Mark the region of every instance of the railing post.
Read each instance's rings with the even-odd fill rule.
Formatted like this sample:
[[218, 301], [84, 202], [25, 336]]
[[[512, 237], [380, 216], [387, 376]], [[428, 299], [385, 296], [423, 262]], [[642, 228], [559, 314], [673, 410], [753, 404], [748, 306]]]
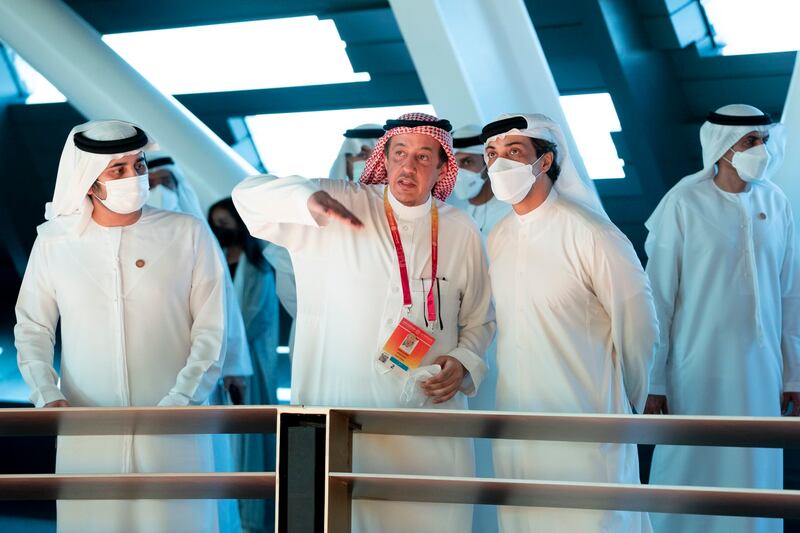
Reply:
[[352, 472], [352, 441], [353, 437], [350, 417], [346, 414], [332, 409], [328, 414], [327, 439], [326, 495], [325, 518], [325, 533], [345, 533], [351, 531], [352, 495], [349, 484], [329, 477], [330, 473], [347, 473]]

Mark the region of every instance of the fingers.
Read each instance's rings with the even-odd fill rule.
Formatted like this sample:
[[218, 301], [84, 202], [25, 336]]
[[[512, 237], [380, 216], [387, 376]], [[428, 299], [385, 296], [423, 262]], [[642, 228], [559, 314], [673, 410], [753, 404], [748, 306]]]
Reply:
[[431, 397], [438, 397], [446, 395], [454, 391], [457, 391], [460, 386], [460, 380], [456, 377], [455, 377], [440, 385], [431, 387], [422, 387], [425, 394]]
[[434, 376], [422, 383], [423, 388], [432, 388], [442, 384], [449, 380], [452, 376], [455, 370], [452, 365], [449, 364], [449, 357], [445, 356], [440, 356], [432, 363], [440, 366], [442, 370]]
[[647, 398], [644, 410], [644, 414], [649, 415], [656, 415], [660, 413], [659, 404], [656, 397], [651, 395]]
[[318, 191], [312, 194], [308, 201], [308, 208], [319, 224], [324, 225], [324, 221], [316, 218], [321, 217], [337, 220], [355, 228], [362, 228], [363, 224], [359, 219], [339, 202], [324, 191]]
[[448, 401], [453, 398], [458, 391], [457, 387], [455, 390], [454, 390], [450, 393], [444, 396], [438, 398], [434, 398], [433, 401], [434, 404], [444, 403]]
[[324, 206], [324, 214], [329, 217], [332, 218], [356, 228], [362, 228], [363, 224], [358, 217], [357, 217], [340, 203], [332, 198], [329, 198]]
[[445, 387], [431, 391], [425, 391], [426, 395], [432, 398], [433, 403], [442, 403], [447, 401], [453, 397], [458, 392], [460, 383], [454, 382]]
[[644, 414], [649, 415], [659, 415], [663, 414], [665, 415], [669, 414], [668, 406], [666, 396], [656, 395], [649, 395], [645, 405]]
[[422, 389], [425, 394], [433, 399], [435, 403], [440, 403], [448, 400], [454, 396], [458, 391], [460, 387], [462, 379], [459, 375], [457, 371], [451, 367], [446, 371], [444, 370], [435, 377], [427, 381], [422, 384]]
[[448, 381], [453, 377], [454, 370], [450, 368], [444, 368], [438, 373], [432, 377], [427, 380], [422, 384], [423, 388], [433, 388], [439, 386]]
[[440, 356], [433, 363], [442, 366], [442, 370], [436, 375], [422, 383], [421, 387], [424, 393], [433, 399], [433, 403], [443, 403], [453, 398], [460, 388], [464, 375], [463, 365], [456, 359], [450, 356]]
[[326, 216], [333, 219], [355, 228], [362, 228], [363, 224], [358, 218], [347, 210], [343, 208], [340, 209], [331, 207], [327, 209], [324, 213]]

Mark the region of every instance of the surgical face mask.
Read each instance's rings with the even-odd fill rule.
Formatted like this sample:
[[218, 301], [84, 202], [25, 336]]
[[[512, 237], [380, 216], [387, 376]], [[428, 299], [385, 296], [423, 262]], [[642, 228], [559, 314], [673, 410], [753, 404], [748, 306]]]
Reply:
[[417, 408], [422, 407], [428, 402], [429, 398], [420, 387], [422, 383], [433, 377], [441, 372], [441, 366], [434, 364], [410, 370], [405, 378], [400, 396], [400, 402], [403, 407]]
[[459, 168], [455, 186], [453, 192], [458, 199], [464, 200], [468, 200], [475, 197], [482, 189], [484, 181], [480, 173], [478, 173]]
[[243, 239], [241, 233], [237, 229], [218, 227], [220, 226], [212, 226], [212, 230], [219, 243], [221, 248], [227, 248], [241, 243]]
[[747, 182], [755, 182], [764, 180], [766, 176], [766, 172], [770, 159], [770, 155], [765, 145], [761, 144], [740, 152], [731, 149], [734, 153], [732, 160], [728, 160], [736, 170], [740, 178]]
[[352, 162], [352, 181], [357, 182], [359, 181], [362, 174], [365, 168], [366, 164], [366, 160], [358, 160]]
[[106, 182], [97, 182], [106, 188], [106, 198], [104, 199], [95, 196], [106, 208], [118, 214], [129, 214], [139, 210], [146, 204], [149, 194], [149, 182], [147, 173], [142, 175], [114, 180]]
[[541, 157], [532, 164], [525, 164], [505, 158], [497, 158], [488, 171], [494, 195], [501, 201], [514, 205], [520, 202], [526, 197], [541, 173], [535, 174], [534, 167]]
[[178, 196], [177, 192], [161, 184], [160, 184], [150, 189], [147, 205], [157, 208], [172, 211], [178, 211], [179, 205]]

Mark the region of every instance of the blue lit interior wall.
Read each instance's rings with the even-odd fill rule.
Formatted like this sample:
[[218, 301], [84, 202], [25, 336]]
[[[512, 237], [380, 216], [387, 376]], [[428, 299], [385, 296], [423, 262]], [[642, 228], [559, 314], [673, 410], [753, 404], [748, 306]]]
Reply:
[[[795, 53], [729, 57], [709, 56], [704, 48], [704, 27], [697, 21], [697, 0], [571, 0], [557, 3], [547, 0], [525, 0], [561, 94], [605, 91], [612, 95], [623, 130], [614, 136], [619, 153], [625, 160], [628, 179], [597, 184], [609, 214], [641, 252], [645, 234], [643, 223], [665, 190], [701, 163], [698, 130], [706, 111], [731, 102], [750, 102], [779, 117], [787, 91]], [[97, 0], [70, 0], [66, 1], [102, 33], [313, 14], [333, 20], [347, 45], [347, 52], [356, 71], [369, 71], [373, 81], [362, 83], [180, 96], [181, 101], [229, 144], [242, 140], [229, 119], [256, 114], [426, 103], [426, 99], [406, 47], [386, 0], [299, 0], [295, 2], [227, 2], [177, 0], [165, 6], [145, 3], [132, 10], [127, 0], [109, 4]], [[61, 146], [68, 128], [84, 119], [67, 104], [28, 106], [6, 105], [2, 130], [14, 131], [14, 165], [22, 165], [28, 186], [24, 199], [14, 203], [9, 214], [19, 221], [19, 249], [26, 251], [32, 242], [33, 228], [41, 218], [41, 207], [51, 192]], [[11, 166], [0, 170], [4, 178]]]

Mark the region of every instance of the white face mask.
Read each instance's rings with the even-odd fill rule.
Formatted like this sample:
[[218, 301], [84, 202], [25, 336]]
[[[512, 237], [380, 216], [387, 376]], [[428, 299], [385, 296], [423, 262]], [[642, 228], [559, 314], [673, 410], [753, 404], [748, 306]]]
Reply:
[[179, 205], [178, 196], [177, 192], [161, 184], [160, 184], [150, 189], [148, 198], [146, 202], [149, 206], [165, 210], [174, 211], [178, 211]]
[[352, 177], [352, 181], [357, 182], [359, 181], [362, 174], [365, 168], [366, 164], [366, 160], [356, 160], [358, 161], [353, 161], [352, 166], [352, 171], [353, 175]]
[[525, 164], [505, 158], [497, 158], [488, 170], [489, 177], [494, 195], [501, 201], [514, 205], [522, 201], [530, 191], [541, 173], [535, 174], [534, 167], [541, 157], [532, 164]]
[[740, 152], [731, 149], [734, 153], [732, 160], [728, 160], [736, 170], [740, 178], [747, 182], [755, 182], [764, 180], [766, 177], [766, 172], [770, 159], [770, 155], [765, 145], [761, 144]]
[[478, 173], [459, 168], [453, 193], [458, 199], [464, 200], [468, 200], [475, 197], [481, 190], [484, 184], [484, 181], [481, 173]]
[[106, 198], [102, 199], [96, 196], [101, 203], [110, 210], [119, 214], [129, 214], [140, 210], [145, 204], [149, 195], [149, 185], [148, 174], [143, 175], [119, 179], [106, 182], [99, 182], [106, 188]]

